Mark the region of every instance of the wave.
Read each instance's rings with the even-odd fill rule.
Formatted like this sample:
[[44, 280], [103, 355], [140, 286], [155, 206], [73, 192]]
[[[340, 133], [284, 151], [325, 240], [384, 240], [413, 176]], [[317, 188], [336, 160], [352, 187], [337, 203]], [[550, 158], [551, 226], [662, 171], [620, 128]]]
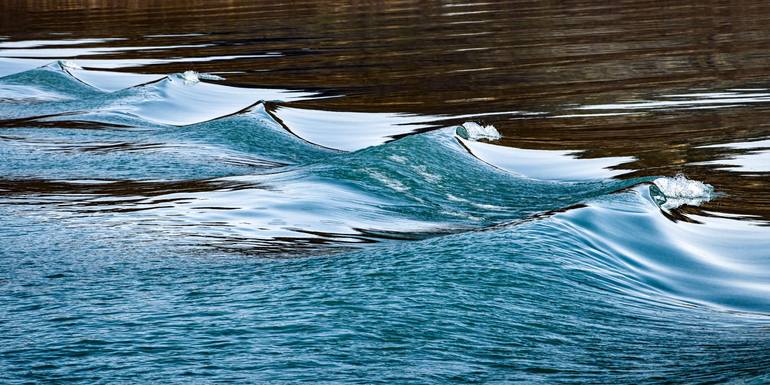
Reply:
[[[490, 270], [489, 274], [520, 276], [527, 265], [539, 271], [548, 266], [548, 272], [541, 271], [533, 277], [521, 277], [517, 280], [498, 278], [510, 284], [544, 280], [541, 296], [544, 303], [563, 300], [552, 296], [557, 292], [582, 293], [581, 306], [594, 306], [591, 301], [623, 304], [624, 311], [660, 313], [672, 309], [715, 309], [762, 320], [770, 313], [770, 288], [765, 284], [770, 278], [770, 265], [766, 253], [770, 244], [768, 228], [755, 223], [703, 215], [692, 215], [689, 222], [673, 221], [663, 210], [654, 196], [659, 189], [651, 182], [642, 182], [629, 188], [583, 200], [580, 204], [499, 225], [484, 227], [413, 243], [397, 244], [360, 252], [362, 260], [377, 255], [379, 259], [400, 258], [413, 255], [420, 256], [424, 265], [435, 263], [445, 267], [466, 260], [476, 268]], [[442, 262], [427, 259], [433, 250], [442, 250]], [[759, 245], [747, 250], [746, 244]]]
[[[766, 285], [770, 270], [761, 252], [768, 247], [766, 228], [707, 215], [678, 213], [680, 206], [697, 206], [717, 196], [712, 186], [680, 176], [665, 178], [624, 178], [633, 157], [587, 158], [579, 152], [523, 149], [499, 145], [500, 134], [493, 126], [467, 122], [459, 126], [438, 127], [416, 116], [318, 111], [294, 107], [285, 102], [314, 96], [287, 90], [247, 89], [212, 83], [217, 79], [193, 72], [161, 76], [135, 74], [115, 75], [58, 62], [0, 78], [0, 96], [11, 101], [0, 106], [0, 118], [9, 123], [0, 139], [5, 161], [1, 166], [0, 201], [56, 206], [59, 219], [68, 225], [140, 225], [164, 239], [197, 240], [202, 246], [261, 255], [325, 254], [363, 248], [363, 253], [387, 253], [391, 250], [418, 250], [434, 242], [443, 243], [439, 250], [456, 247], [477, 252], [522, 252], [529, 257], [560, 262], [561, 267], [587, 273], [603, 290], [644, 302], [678, 306], [704, 305], [736, 311], [770, 312]], [[93, 122], [97, 129], [79, 127], [74, 122]], [[745, 241], [757, 246], [748, 251], [740, 248]]]
[[672, 178], [658, 178], [653, 181], [654, 187], [651, 188], [658, 204], [665, 208], [669, 209], [679, 207], [683, 205], [698, 206], [711, 200], [714, 196], [714, 190], [713, 186], [697, 181], [687, 179], [684, 175], [680, 174]]
[[[277, 89], [240, 88], [208, 83], [215, 77], [203, 74], [203, 79], [195, 71], [166, 75], [153, 75], [122, 73], [84, 69], [72, 62], [60, 61], [0, 78], [0, 87], [9, 87], [13, 85], [23, 85], [25, 89], [37, 90], [40, 95], [50, 94], [55, 96], [39, 100], [47, 103], [26, 108], [0, 108], [0, 118], [25, 118], [56, 115], [78, 115], [78, 119], [110, 122], [111, 117], [127, 115], [155, 124], [178, 126], [194, 124], [227, 116], [239, 112], [261, 101], [270, 100], [293, 101], [311, 97], [311, 93]], [[22, 95], [15, 95], [7, 91], [3, 99], [21, 99]], [[95, 112], [101, 113], [94, 117]]]
[[[770, 281], [770, 265], [767, 261], [766, 252], [770, 246], [768, 229], [749, 222], [691, 214], [691, 222], [676, 222], [663, 215], [654, 195], [655, 186], [677, 185], [679, 189], [683, 177], [657, 179], [653, 185], [644, 184], [624, 193], [595, 200], [585, 207], [558, 214], [539, 226], [548, 226], [555, 232], [550, 235], [563, 240], [562, 253], [582, 256], [571, 261], [595, 272], [600, 272], [611, 285], [629, 296], [646, 296], [660, 301], [662, 294], [671, 299], [707, 305], [729, 310], [764, 313], [770, 311], [770, 288], [763, 283]], [[677, 190], [672, 193], [679, 199], [702, 199], [704, 191], [700, 182], [688, 181], [687, 191]], [[758, 246], [747, 249], [746, 243]]]
[[490, 125], [485, 125], [483, 126], [474, 122], [466, 122], [457, 128], [457, 134], [464, 139], [477, 141], [481, 139], [493, 140], [497, 140], [501, 138], [501, 136], [494, 126]]
[[[101, 195], [94, 195], [87, 199], [91, 203], [71, 206], [74, 215], [120, 212], [112, 220], [153, 223], [165, 232], [175, 228], [186, 231], [179, 224], [193, 225], [195, 234], [247, 249], [273, 252], [266, 245], [272, 242], [285, 243], [285, 239], [314, 239], [328, 243], [360, 242], [395, 237], [412, 238], [484, 227], [572, 205], [592, 196], [598, 196], [631, 185], [633, 181], [599, 181], [580, 183], [527, 180], [491, 167], [471, 156], [455, 140], [452, 128], [406, 137], [396, 141], [351, 153], [332, 152], [297, 139], [276, 127], [263, 126], [252, 135], [259, 138], [251, 142], [237, 138], [241, 153], [248, 151], [264, 162], [280, 160], [283, 164], [267, 164], [261, 171], [255, 166], [247, 173], [221, 166], [218, 171], [236, 174], [210, 180], [217, 183], [238, 184], [238, 189], [169, 194], [167, 199], [154, 196], [131, 201], [130, 208], [141, 213], [134, 217], [125, 214], [122, 200], [113, 202]], [[239, 123], [254, 123], [267, 115], [258, 109], [246, 114], [200, 125], [195, 131], [197, 139], [211, 147], [215, 142], [209, 136], [226, 126], [237, 128]], [[136, 149], [134, 168], [151, 168], [147, 175], [153, 175], [151, 161], [172, 168], [188, 168], [177, 163], [182, 159], [170, 157], [166, 146]], [[86, 174], [109, 178], [123, 175], [112, 172], [106, 173], [87, 163], [94, 153], [67, 156], [68, 161], [81, 159], [80, 170], [91, 168]], [[198, 175], [206, 175], [206, 152], [195, 150], [191, 171]], [[177, 130], [164, 133], [169, 138], [191, 140], [190, 135]], [[125, 149], [103, 154], [130, 159]], [[66, 202], [69, 197], [50, 194], [46, 199], [61, 199]], [[86, 192], [91, 188], [86, 184], [79, 184]]]

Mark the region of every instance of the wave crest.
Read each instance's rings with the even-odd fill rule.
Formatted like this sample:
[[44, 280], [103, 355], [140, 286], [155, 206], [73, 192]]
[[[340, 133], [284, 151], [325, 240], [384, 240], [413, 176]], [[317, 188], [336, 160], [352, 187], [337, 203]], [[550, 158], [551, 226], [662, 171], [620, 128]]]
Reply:
[[674, 177], [663, 177], [655, 179], [653, 182], [659, 192], [655, 197], [658, 204], [665, 208], [670, 209], [684, 205], [697, 206], [712, 199], [714, 194], [714, 187], [699, 181], [688, 179], [683, 174], [679, 174]]
[[202, 80], [226, 80], [222, 77], [217, 75], [206, 73], [201, 73], [192, 70], [188, 70], [181, 73], [177, 73], [169, 76], [169, 78], [182, 80], [186, 84], [193, 84], [198, 83]]
[[474, 122], [465, 122], [456, 129], [456, 134], [461, 137], [467, 140], [472, 140], [476, 141], [482, 139], [493, 140], [497, 140], [501, 138], [501, 135], [493, 125], [489, 125], [483, 126]]

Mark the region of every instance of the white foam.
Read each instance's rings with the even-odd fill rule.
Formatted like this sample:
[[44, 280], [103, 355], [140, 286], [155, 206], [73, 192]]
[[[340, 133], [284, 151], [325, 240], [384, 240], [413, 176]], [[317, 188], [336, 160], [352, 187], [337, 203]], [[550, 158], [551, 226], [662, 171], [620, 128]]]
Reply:
[[177, 79], [182, 80], [187, 84], [192, 84], [200, 82], [200, 78], [197, 72], [189, 70], [182, 73], [174, 74], [169, 77], [170, 79], [175, 80]]
[[686, 204], [692, 206], [696, 206], [709, 201], [713, 197], [714, 189], [711, 185], [698, 181], [687, 179], [683, 174], [679, 174], [674, 177], [664, 177], [656, 179], [653, 182], [664, 196], [667, 200], [661, 205], [665, 208], [675, 208]]
[[198, 83], [202, 80], [226, 80], [222, 77], [217, 75], [206, 73], [200, 73], [196, 71], [189, 70], [182, 73], [172, 75], [171, 78], [174, 79], [182, 79], [185, 83], [190, 84]]
[[477, 141], [481, 139], [496, 140], [500, 139], [501, 135], [493, 125], [489, 125], [483, 126], [474, 122], [465, 122], [459, 128], [458, 126], [457, 134], [465, 139]]
[[702, 182], [688, 179], [683, 174], [679, 174], [674, 177], [664, 177], [654, 180], [654, 184], [658, 187], [665, 196], [669, 198], [710, 198], [713, 192], [713, 187]]

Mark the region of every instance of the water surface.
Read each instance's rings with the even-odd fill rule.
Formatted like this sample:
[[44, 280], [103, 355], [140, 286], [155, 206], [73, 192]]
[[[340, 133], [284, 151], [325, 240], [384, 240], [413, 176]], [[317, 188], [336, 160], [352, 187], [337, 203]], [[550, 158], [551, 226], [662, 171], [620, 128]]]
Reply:
[[0, 4], [0, 332], [0, 380], [5, 383], [221, 383], [764, 383], [769, 381], [770, 251], [768, 89], [769, 6], [761, 2], [687, 2], [664, 6], [648, 2], [547, 4], [530, 2], [392, 2], [364, 4], [331, 1], [258, 4], [242, 1], [86, 2], [8, 1]]

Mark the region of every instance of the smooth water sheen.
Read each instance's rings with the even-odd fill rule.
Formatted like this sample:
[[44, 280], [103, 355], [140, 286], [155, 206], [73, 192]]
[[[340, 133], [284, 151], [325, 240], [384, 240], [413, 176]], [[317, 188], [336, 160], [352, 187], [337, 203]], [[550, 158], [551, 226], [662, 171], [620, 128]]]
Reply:
[[[770, 382], [770, 213], [767, 209], [770, 137], [765, 119], [770, 108], [764, 42], [770, 42], [767, 19], [743, 23], [761, 4], [732, 5], [735, 20], [722, 20], [700, 4], [658, 8], [642, 2], [619, 7], [580, 1], [567, 7], [523, 3], [390, 2], [368, 6], [334, 2], [258, 5], [247, 2], [172, 2], [119, 6], [12, 2], [0, 5], [0, 286], [0, 382], [5, 383], [616, 383], [724, 383], [761, 384]], [[684, 32], [712, 40], [677, 41]], [[674, 17], [692, 22], [690, 29], [671, 24]], [[722, 41], [739, 42], [722, 52]], [[728, 67], [746, 70], [728, 77]]]

